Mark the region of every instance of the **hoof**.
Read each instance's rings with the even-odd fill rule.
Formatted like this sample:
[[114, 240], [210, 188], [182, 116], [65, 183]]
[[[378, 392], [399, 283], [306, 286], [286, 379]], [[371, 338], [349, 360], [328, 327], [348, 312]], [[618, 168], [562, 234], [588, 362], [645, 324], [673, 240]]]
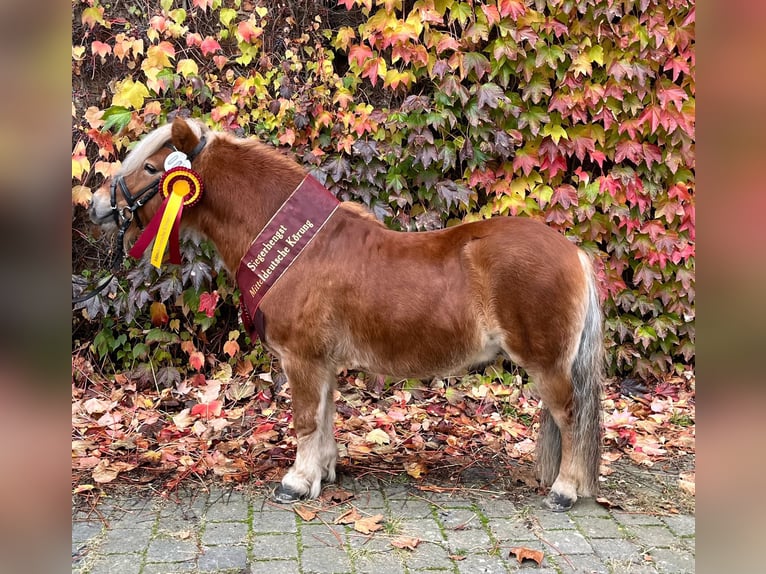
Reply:
[[281, 484], [276, 487], [274, 492], [273, 499], [280, 504], [290, 504], [301, 500], [305, 496], [298, 492]]
[[556, 512], [563, 512], [571, 509], [575, 503], [575, 499], [570, 498], [558, 493], [552, 491], [543, 501], [543, 505], [550, 510]]

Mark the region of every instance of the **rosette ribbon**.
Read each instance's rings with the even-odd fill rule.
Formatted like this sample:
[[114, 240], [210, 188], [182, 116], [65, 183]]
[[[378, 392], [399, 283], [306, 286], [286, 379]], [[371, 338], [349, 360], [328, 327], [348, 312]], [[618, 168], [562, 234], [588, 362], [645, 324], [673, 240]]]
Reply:
[[190, 207], [199, 201], [203, 191], [203, 184], [199, 174], [185, 166], [177, 166], [165, 171], [159, 182], [160, 190], [165, 199], [162, 205], [128, 253], [135, 258], [140, 258], [153, 239], [155, 240], [151, 255], [151, 264], [159, 270], [168, 242], [170, 245], [170, 262], [174, 264], [181, 264], [179, 240], [180, 221], [184, 207]]

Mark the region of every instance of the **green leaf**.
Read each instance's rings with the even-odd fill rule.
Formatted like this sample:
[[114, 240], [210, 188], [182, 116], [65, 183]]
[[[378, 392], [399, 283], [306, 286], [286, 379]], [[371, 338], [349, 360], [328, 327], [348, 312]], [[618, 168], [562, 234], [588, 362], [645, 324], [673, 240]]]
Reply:
[[228, 28], [233, 20], [237, 14], [236, 10], [229, 8], [221, 8], [219, 14], [219, 18], [221, 22], [224, 26]]
[[103, 113], [102, 118], [104, 121], [103, 131], [110, 130], [117, 133], [124, 129], [129, 123], [132, 116], [132, 112], [126, 108], [121, 106], [112, 106]]

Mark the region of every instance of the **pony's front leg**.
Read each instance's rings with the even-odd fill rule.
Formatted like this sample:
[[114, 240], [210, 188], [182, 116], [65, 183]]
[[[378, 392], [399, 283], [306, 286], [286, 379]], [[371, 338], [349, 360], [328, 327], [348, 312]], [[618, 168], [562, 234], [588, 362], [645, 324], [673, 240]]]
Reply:
[[337, 457], [337, 447], [333, 433], [335, 409], [334, 397], [335, 375], [327, 366], [311, 362], [291, 360], [283, 363], [291, 390], [294, 428], [297, 438], [297, 451], [295, 463], [283, 478], [274, 495], [276, 502], [289, 503], [305, 498], [315, 498], [320, 494], [322, 480], [332, 483], [335, 479], [335, 468]]

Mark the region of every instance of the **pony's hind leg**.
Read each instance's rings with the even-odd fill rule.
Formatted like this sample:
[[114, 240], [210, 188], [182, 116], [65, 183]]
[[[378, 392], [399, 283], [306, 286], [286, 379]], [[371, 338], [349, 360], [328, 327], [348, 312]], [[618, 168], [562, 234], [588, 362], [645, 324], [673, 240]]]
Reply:
[[335, 375], [323, 364], [290, 361], [283, 361], [291, 390], [294, 428], [297, 438], [297, 449], [296, 460], [275, 491], [275, 500], [282, 503], [290, 503], [305, 498], [315, 498], [320, 494], [322, 480], [329, 482], [335, 481], [335, 468], [337, 457], [337, 446], [334, 439], [333, 427], [335, 411], [334, 396]]
[[541, 481], [545, 484], [551, 484], [551, 490], [545, 501], [545, 505], [552, 510], [559, 511], [569, 510], [576, 501], [578, 493], [579, 472], [574, 455], [573, 409], [574, 405], [572, 386], [570, 378], [561, 373], [547, 373], [544, 375], [535, 377], [538, 389], [543, 405], [540, 428], [537, 444], [537, 468]]

